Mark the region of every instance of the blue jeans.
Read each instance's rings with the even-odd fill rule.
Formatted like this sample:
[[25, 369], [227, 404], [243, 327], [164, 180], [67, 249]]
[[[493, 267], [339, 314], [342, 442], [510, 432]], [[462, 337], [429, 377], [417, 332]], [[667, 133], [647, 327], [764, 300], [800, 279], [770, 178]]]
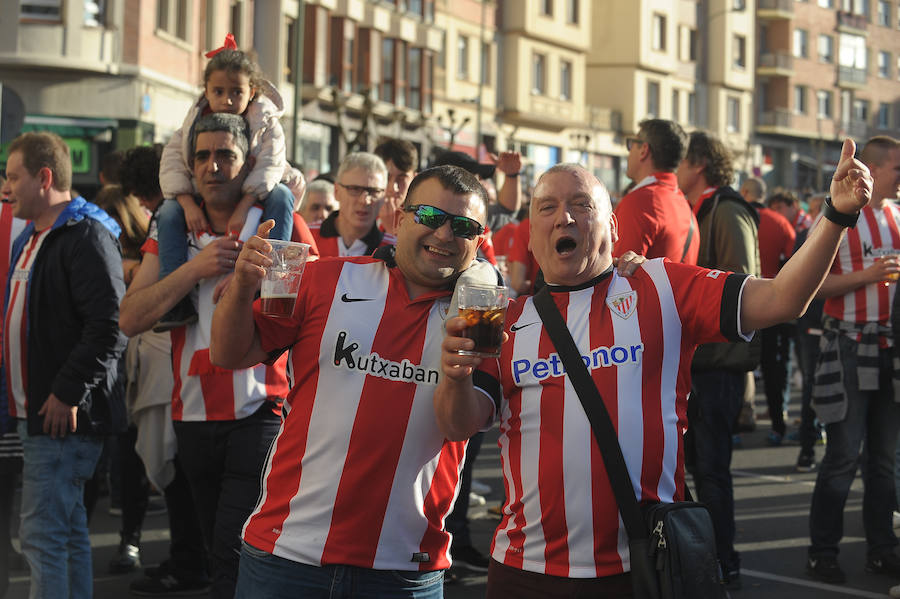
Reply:
[[837, 555], [843, 532], [843, 513], [846, 500], [860, 462], [860, 449], [865, 442], [863, 475], [864, 491], [862, 518], [870, 557], [877, 557], [893, 550], [898, 542], [892, 527], [892, 511], [895, 500], [894, 485], [894, 458], [900, 426], [900, 406], [894, 402], [891, 378], [892, 370], [890, 350], [880, 350], [879, 355], [879, 391], [859, 391], [857, 371], [857, 343], [841, 334], [838, 344], [843, 372], [843, 382], [848, 404], [846, 418], [839, 422], [826, 424], [827, 444], [814, 489], [809, 520], [811, 544], [809, 548], [809, 556]]
[[242, 549], [235, 599], [292, 599], [300, 597], [311, 599], [440, 599], [443, 595], [443, 570], [421, 571], [376, 570], [352, 566], [337, 565], [313, 566], [278, 557], [245, 543]]
[[101, 437], [71, 434], [55, 439], [44, 435], [28, 436], [27, 421], [19, 420], [18, 432], [24, 446], [24, 460], [20, 534], [23, 552], [31, 571], [29, 599], [74, 599], [91, 598], [93, 589], [91, 549], [83, 497], [85, 481], [91, 478], [101, 453], [103, 442]]
[[[168, 199], [161, 204], [157, 213], [157, 219], [160, 269], [159, 278], [163, 278], [185, 263], [188, 251], [184, 211], [175, 199]], [[293, 228], [293, 216], [294, 198], [288, 187], [280, 183], [273, 188], [263, 203], [262, 221], [273, 219], [276, 224], [269, 234], [270, 239], [290, 240]]]
[[693, 474], [697, 491], [697, 500], [707, 505], [714, 525], [718, 558], [725, 573], [739, 569], [739, 555], [734, 549], [735, 528], [733, 487], [730, 467], [734, 426], [741, 408], [746, 380], [746, 373], [725, 371], [693, 371], [692, 376], [692, 390], [688, 407], [688, 421], [689, 447], [692, 452]]

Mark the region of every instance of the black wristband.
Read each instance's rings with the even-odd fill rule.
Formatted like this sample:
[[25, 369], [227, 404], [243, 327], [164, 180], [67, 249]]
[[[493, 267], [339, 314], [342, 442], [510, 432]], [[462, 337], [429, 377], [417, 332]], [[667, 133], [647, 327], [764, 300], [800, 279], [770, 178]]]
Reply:
[[848, 214], [840, 212], [833, 206], [830, 196], [826, 196], [824, 200], [822, 211], [824, 217], [829, 220], [843, 227], [847, 227], [854, 228], [857, 222], [859, 216], [859, 212], [852, 214]]
[[516, 178], [518, 177], [520, 173], [519, 172], [515, 172], [517, 173], [509, 174], [504, 173], [505, 175], [505, 177], [512, 178]]

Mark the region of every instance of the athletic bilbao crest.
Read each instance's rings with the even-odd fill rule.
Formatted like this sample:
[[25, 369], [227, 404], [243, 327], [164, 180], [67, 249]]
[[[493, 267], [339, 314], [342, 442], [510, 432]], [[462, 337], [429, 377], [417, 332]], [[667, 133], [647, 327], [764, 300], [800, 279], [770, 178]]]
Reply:
[[607, 298], [606, 302], [612, 313], [624, 319], [630, 317], [636, 308], [637, 298], [636, 291], [631, 291], [626, 293], [617, 295]]

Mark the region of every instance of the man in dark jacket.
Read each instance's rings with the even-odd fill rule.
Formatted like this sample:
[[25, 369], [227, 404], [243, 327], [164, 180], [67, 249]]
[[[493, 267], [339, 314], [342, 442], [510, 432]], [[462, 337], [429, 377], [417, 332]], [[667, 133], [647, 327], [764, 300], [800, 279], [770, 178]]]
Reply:
[[[741, 408], [747, 372], [755, 369], [759, 359], [759, 343], [724, 343], [702, 344], [696, 351], [692, 364], [692, 391], [688, 406], [689, 438], [686, 444], [689, 454], [686, 459], [693, 462], [693, 473], [699, 500], [707, 504], [715, 527], [718, 555], [726, 585], [730, 588], [740, 588], [739, 557], [734, 548], [735, 527], [733, 491], [730, 467], [734, 426]], [[700, 239], [698, 266], [760, 276], [758, 244], [759, 213], [729, 186], [734, 174], [730, 153], [720, 140], [702, 131], [691, 133], [687, 154], [677, 171], [679, 186], [693, 207], [699, 225]]]
[[23, 551], [31, 570], [31, 597], [90, 597], [92, 592], [91, 552], [83, 499], [84, 481], [91, 477], [102, 449], [102, 436], [124, 425], [124, 405], [111, 394], [116, 377], [118, 359], [125, 346], [125, 338], [118, 329], [118, 306], [125, 290], [118, 241], [119, 227], [104, 211], [80, 198], [70, 199], [71, 167], [68, 148], [58, 135], [30, 132], [17, 138], [10, 146], [4, 195], [8, 194], [14, 216], [31, 221], [13, 244], [5, 296], [3, 330], [3, 374], [10, 415], [18, 419], [17, 427], [24, 447], [21, 538]]

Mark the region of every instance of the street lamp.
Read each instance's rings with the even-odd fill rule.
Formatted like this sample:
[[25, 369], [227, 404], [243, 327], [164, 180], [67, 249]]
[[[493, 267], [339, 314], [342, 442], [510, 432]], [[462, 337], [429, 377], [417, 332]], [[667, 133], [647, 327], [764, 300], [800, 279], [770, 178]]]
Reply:
[[442, 114], [438, 116], [438, 124], [449, 136], [449, 150], [453, 147], [456, 135], [471, 121], [470, 117], [466, 116], [460, 121], [456, 121], [456, 116], [455, 109], [451, 108], [447, 108], [447, 115], [448, 117], [446, 125]]

